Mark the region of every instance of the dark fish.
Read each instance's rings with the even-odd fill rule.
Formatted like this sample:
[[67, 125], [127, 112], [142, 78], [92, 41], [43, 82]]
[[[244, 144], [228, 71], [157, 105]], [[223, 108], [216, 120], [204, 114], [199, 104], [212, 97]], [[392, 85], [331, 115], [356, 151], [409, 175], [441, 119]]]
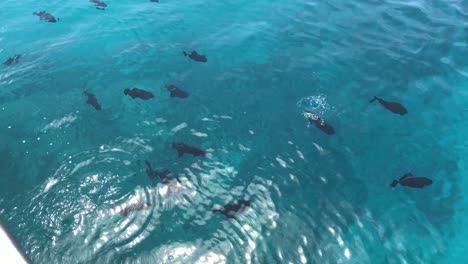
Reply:
[[86, 103], [92, 106], [98, 111], [102, 110], [101, 109], [101, 105], [100, 104], [97, 100], [94, 94], [90, 93], [85, 91], [84, 93], [87, 97], [87, 99]]
[[104, 10], [105, 7], [107, 7], [107, 4], [101, 1], [97, 0], [89, 0], [89, 2], [94, 3], [96, 5], [96, 9]]
[[159, 0], [150, 0], [150, 2], [159, 2]]
[[432, 180], [424, 177], [415, 177], [410, 173], [406, 173], [406, 174], [402, 176], [399, 180], [393, 180], [393, 181], [390, 185], [391, 188], [395, 188], [399, 182], [401, 185], [413, 188], [423, 188], [432, 184]]
[[54, 16], [50, 14], [45, 11], [41, 11], [39, 12], [34, 12], [33, 15], [40, 17], [40, 20], [44, 20], [53, 23], [57, 22], [59, 19], [54, 17]]
[[[169, 183], [172, 178], [172, 174], [170, 170], [165, 169], [163, 170], [159, 170], [154, 172], [154, 175], [160, 178], [161, 182], [166, 184]], [[180, 182], [179, 178], [176, 177], [176, 179], [179, 183]]]
[[315, 115], [308, 111], [306, 111], [304, 112], [308, 114], [306, 116], [311, 125], [312, 124], [313, 124], [318, 128], [328, 135], [331, 135], [335, 133], [334, 129], [331, 125], [324, 121], [324, 119], [316, 115]]
[[228, 218], [233, 218], [238, 214], [243, 212], [247, 210], [250, 205], [250, 201], [248, 200], [239, 200], [238, 202], [232, 203], [226, 205], [220, 209], [212, 209], [212, 213], [220, 212], [226, 216]]
[[190, 154], [194, 156], [202, 156], [202, 157], [206, 156], [206, 151], [200, 149], [195, 147], [189, 146], [183, 143], [178, 142], [172, 144], [172, 147], [177, 150], [178, 154], [178, 157], [182, 157], [185, 154]]
[[197, 51], [192, 51], [189, 55], [187, 52], [183, 51], [184, 56], [187, 56], [193, 60], [200, 62], [207, 62], [207, 59], [205, 55], [201, 55], [196, 52]]
[[17, 54], [9, 58], [4, 62], [3, 63], [3, 64], [8, 66], [14, 63], [18, 63], [21, 56], [22, 55]]
[[[147, 167], [146, 172], [149, 178], [152, 179], [159, 177], [162, 183], [169, 183], [169, 182], [172, 178], [172, 174], [168, 169], [159, 171], [157, 170], [153, 170], [151, 163], [147, 160], [145, 160], [145, 163]], [[176, 179], [179, 183], [180, 181], [178, 177], [177, 176]]]
[[152, 167], [151, 163], [147, 160], [145, 160], [145, 163], [147, 167], [146, 170], [146, 174], [147, 172], [148, 177], [153, 178], [154, 178], [155, 172]]
[[146, 100], [150, 99], [154, 97], [153, 93], [143, 90], [137, 88], [129, 89], [128, 88], [124, 90], [124, 94], [127, 95], [131, 96], [133, 99], [138, 98], [145, 100]]
[[123, 209], [118, 213], [121, 215], [126, 216], [129, 214], [127, 213], [138, 211], [145, 209], [149, 209], [151, 206], [151, 204], [149, 203], [135, 203], [137, 204], [133, 204]]
[[407, 113], [407, 109], [403, 106], [400, 104], [396, 102], [389, 102], [377, 97], [378, 96], [374, 96], [374, 98], [369, 101], [371, 103], [377, 100], [379, 103], [387, 109], [394, 113], [398, 114], [403, 115]]
[[180, 89], [174, 85], [167, 85], [165, 86], [168, 91], [170, 91], [170, 96], [173, 97], [183, 98], [187, 98], [189, 95], [188, 93]]
[[314, 125], [325, 133], [329, 135], [331, 135], [335, 133], [334, 129], [330, 124], [326, 123], [323, 119], [319, 117], [315, 118], [309, 117], [308, 119], [311, 124], [316, 124]]

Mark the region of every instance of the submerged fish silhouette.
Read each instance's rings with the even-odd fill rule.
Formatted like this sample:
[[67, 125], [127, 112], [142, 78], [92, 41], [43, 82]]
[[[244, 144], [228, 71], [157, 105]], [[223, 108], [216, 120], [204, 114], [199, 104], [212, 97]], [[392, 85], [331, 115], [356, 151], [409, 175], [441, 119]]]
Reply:
[[92, 106], [98, 111], [102, 110], [101, 109], [101, 105], [100, 104], [97, 100], [94, 94], [90, 93], [85, 91], [84, 93], [87, 97], [87, 99], [86, 103]]
[[189, 55], [187, 52], [183, 51], [184, 56], [187, 56], [193, 60], [200, 62], [207, 62], [207, 59], [205, 55], [198, 54], [196, 51], [192, 51]]
[[406, 173], [398, 180], [393, 180], [393, 181], [390, 185], [391, 188], [395, 188], [398, 184], [398, 183], [404, 186], [410, 187], [413, 188], [423, 188], [432, 184], [432, 180], [425, 177], [415, 177], [410, 173]]
[[335, 133], [334, 128], [329, 124], [322, 118], [306, 110], [304, 112], [304, 116], [308, 119], [309, 123], [314, 125], [328, 135], [331, 135]]
[[3, 63], [3, 64], [8, 66], [14, 63], [18, 63], [21, 56], [22, 55], [16, 54], [15, 55], [9, 58], [4, 62]]
[[193, 147], [180, 142], [177, 142], [172, 144], [172, 147], [177, 150], [178, 154], [178, 157], [182, 157], [185, 154], [190, 154], [194, 156], [202, 156], [202, 157], [206, 156], [206, 151], [203, 150], [196, 147]]
[[234, 218], [236, 215], [245, 211], [249, 208], [250, 204], [250, 200], [243, 200], [243, 199], [233, 203], [231, 203], [226, 205], [220, 209], [212, 209], [212, 213], [220, 212], [226, 216], [228, 218]]
[[[146, 167], [147, 165], [146, 172], [147, 174], [150, 179], [154, 179], [155, 177], [159, 177], [162, 183], [169, 183], [169, 182], [172, 178], [172, 174], [168, 169], [159, 171], [157, 170], [153, 170], [151, 163], [147, 160], [145, 160]], [[178, 177], [177, 176], [176, 179], [179, 183], [180, 181]]]
[[392, 102], [386, 101], [376, 96], [373, 96], [375, 97], [368, 102], [372, 103], [377, 100], [379, 103], [387, 109], [394, 113], [398, 114], [403, 115], [407, 113], [407, 109], [402, 105], [401, 104], [396, 102]]
[[150, 205], [152, 204], [144, 202], [146, 203], [139, 203], [133, 204], [123, 209], [118, 213], [121, 215], [126, 216], [131, 212], [140, 211], [146, 209], [148, 209], [152, 206]]
[[159, 2], [159, 0], [150, 0], [150, 2]]
[[151, 163], [147, 160], [145, 160], [145, 163], [147, 167], [146, 170], [146, 174], [147, 172], [148, 177], [153, 178], [154, 178], [155, 174], [155, 172], [152, 167]]
[[94, 3], [96, 7], [96, 9], [103, 10], [104, 10], [105, 7], [107, 7], [107, 4], [101, 1], [97, 0], [89, 0], [89, 2]]
[[183, 98], [187, 98], [189, 95], [188, 93], [178, 88], [177, 86], [173, 85], [166, 85], [165, 87], [169, 92], [170, 90], [170, 96], [173, 97]]
[[59, 19], [54, 17], [54, 16], [49, 13], [45, 11], [42, 11], [38, 12], [34, 12], [33, 15], [39, 16], [40, 20], [44, 20], [53, 23], [57, 22]]
[[147, 100], [153, 98], [154, 96], [151, 92], [136, 88], [130, 89], [128, 89], [128, 88], [124, 90], [124, 94], [127, 95], [131, 96], [133, 99], [138, 98], [145, 100]]

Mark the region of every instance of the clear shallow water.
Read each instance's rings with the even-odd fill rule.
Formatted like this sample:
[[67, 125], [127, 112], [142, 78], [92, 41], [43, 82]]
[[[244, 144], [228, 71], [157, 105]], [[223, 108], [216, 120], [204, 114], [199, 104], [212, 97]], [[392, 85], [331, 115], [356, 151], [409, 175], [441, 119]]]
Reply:
[[[463, 1], [356, 1], [349, 3], [342, 1], [162, 1], [158, 3], [143, 1], [105, 1], [109, 5], [106, 11], [97, 10], [85, 0], [64, 2], [3, 1], [0, 34], [0, 60], [4, 61], [15, 54], [24, 54], [18, 64], [0, 68], [0, 170], [0, 217], [11, 229], [35, 263], [461, 263], [466, 260], [466, 210], [468, 203], [465, 194], [466, 147], [467, 71], [466, 67], [468, 7]], [[433, 185], [424, 189], [387, 188], [390, 182], [408, 171], [434, 179]], [[241, 198], [251, 198], [252, 204], [248, 211], [231, 221], [211, 212], [212, 208]], [[302, 115], [304, 107], [317, 112], [335, 127], [336, 135], [328, 136], [308, 124]], [[148, 179], [143, 162], [146, 158], [158, 169], [169, 169], [181, 179], [167, 185]], [[207, 158], [178, 157], [171, 145], [175, 140], [208, 149]], [[409, 114], [401, 117], [367, 101], [375, 95], [400, 102], [408, 108]], [[151, 101], [132, 100], [121, 92], [128, 86], [151, 90], [156, 96]], [[126, 218], [118, 214], [119, 210], [137, 202], [151, 202], [152, 209], [131, 213]], [[191, 94], [187, 99], [170, 98], [163, 86], [171, 82]], [[181, 52], [192, 48], [208, 56], [208, 64], [188, 60]], [[85, 103], [84, 90], [95, 93], [104, 110], [98, 112]], [[42, 22], [30, 13], [45, 10], [61, 19], [57, 24]]]

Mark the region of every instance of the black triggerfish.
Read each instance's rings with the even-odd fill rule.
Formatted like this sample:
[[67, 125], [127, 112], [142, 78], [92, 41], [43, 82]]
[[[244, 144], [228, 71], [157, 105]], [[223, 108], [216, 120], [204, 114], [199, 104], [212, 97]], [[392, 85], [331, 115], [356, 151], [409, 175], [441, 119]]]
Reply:
[[[152, 180], [157, 177], [159, 177], [161, 181], [161, 182], [166, 184], [169, 183], [172, 178], [172, 172], [166, 169], [164, 170], [154, 170], [152, 167], [151, 163], [147, 160], [145, 160], [145, 163], [147, 167], [146, 169], [146, 173], [151, 180]], [[176, 179], [179, 183], [180, 181], [180, 180], [177, 176]]]
[[199, 148], [190, 146], [180, 142], [175, 142], [177, 143], [173, 143], [172, 146], [178, 153], [178, 157], [182, 157], [185, 154], [190, 154], [194, 156], [202, 156], [202, 157], [206, 156], [207, 152]]
[[372, 103], [375, 101], [377, 101], [383, 106], [390, 111], [397, 114], [403, 115], [407, 113], [408, 112], [406, 108], [402, 105], [401, 104], [396, 102], [392, 102], [386, 101], [376, 96], [373, 96], [375, 97], [368, 102]]
[[17, 54], [9, 58], [4, 62], [3, 63], [3, 64], [8, 66], [14, 63], [18, 63], [18, 62], [21, 57], [21, 55], [19, 54]]
[[89, 2], [94, 3], [96, 7], [96, 9], [103, 10], [104, 10], [105, 7], [107, 7], [107, 4], [99, 0], [89, 0]]
[[188, 56], [190, 58], [195, 61], [202, 62], [207, 62], [207, 59], [205, 55], [198, 54], [196, 51], [192, 51], [189, 55], [187, 52], [183, 51], [184, 56]]
[[212, 209], [212, 213], [220, 212], [226, 216], [228, 218], [234, 218], [236, 215], [245, 211], [249, 208], [250, 204], [250, 200], [239, 200], [238, 202], [232, 203], [226, 205], [220, 209]]
[[87, 100], [86, 103], [92, 106], [98, 111], [102, 110], [101, 109], [101, 106], [97, 99], [95, 95], [86, 91], [83, 93], [87, 96]]
[[130, 212], [134, 212], [144, 210], [151, 208], [151, 204], [146, 202], [144, 203], [138, 202], [140, 203], [136, 203], [124, 208], [118, 212], [120, 215], [127, 216]]
[[310, 124], [313, 124], [318, 128], [328, 135], [333, 135], [335, 132], [334, 128], [329, 124], [322, 118], [306, 110], [304, 112], [304, 116], [307, 118]]
[[136, 88], [130, 89], [126, 88], [125, 90], [124, 88], [124, 94], [127, 95], [131, 96], [133, 99], [138, 98], [144, 100], [148, 100], [154, 97], [153, 93], [152, 93], [148, 91]]
[[38, 12], [34, 12], [33, 15], [39, 16], [40, 20], [44, 20], [53, 23], [57, 22], [59, 19], [54, 17], [54, 16], [49, 13], [45, 11], [42, 11]]
[[190, 95], [188, 93], [182, 90], [176, 86], [171, 84], [170, 85], [166, 85], [165, 87], [170, 93], [170, 97], [186, 98]]
[[398, 180], [393, 180], [393, 181], [390, 185], [391, 188], [395, 188], [398, 184], [409, 187], [414, 188], [423, 188], [432, 184], [432, 180], [425, 177], [415, 177], [410, 173], [406, 173]]

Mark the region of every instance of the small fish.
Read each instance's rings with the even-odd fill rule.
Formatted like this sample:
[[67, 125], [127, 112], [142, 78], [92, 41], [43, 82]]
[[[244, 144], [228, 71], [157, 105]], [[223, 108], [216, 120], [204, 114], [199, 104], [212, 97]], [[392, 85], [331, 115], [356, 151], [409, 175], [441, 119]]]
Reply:
[[159, 2], [159, 0], [150, 0], [150, 2]]
[[205, 55], [201, 55], [196, 52], [197, 51], [192, 51], [189, 55], [187, 52], [183, 51], [184, 56], [187, 56], [193, 60], [200, 62], [207, 62], [207, 59]]
[[399, 182], [401, 185], [413, 188], [423, 188], [432, 184], [432, 180], [425, 177], [415, 177], [410, 173], [406, 173], [398, 180], [393, 180], [393, 181], [390, 185], [391, 188], [395, 188]]
[[40, 17], [40, 20], [44, 20], [53, 23], [57, 22], [59, 19], [54, 17], [54, 16], [45, 11], [42, 11], [38, 12], [34, 12], [33, 15]]
[[94, 94], [90, 93], [85, 91], [84, 93], [87, 97], [87, 99], [86, 103], [92, 106], [98, 111], [102, 110], [101, 109], [101, 105], [100, 104], [97, 100]]
[[232, 203], [226, 205], [220, 209], [212, 209], [212, 213], [220, 212], [226, 216], [228, 218], [234, 218], [236, 215], [245, 211], [249, 208], [250, 204], [250, 200], [239, 200], [238, 202]]
[[[146, 172], [146, 173], [150, 179], [154, 179], [155, 177], [159, 177], [162, 183], [169, 183], [169, 182], [172, 178], [172, 174], [168, 169], [159, 171], [157, 170], [153, 170], [151, 163], [147, 160], [145, 160], [145, 163], [147, 167]], [[179, 183], [180, 181], [180, 180], [177, 176], [176, 179]]]
[[96, 7], [96, 9], [102, 10], [106, 10], [103, 8], [107, 7], [107, 4], [101, 1], [97, 0], [89, 0], [89, 2], [94, 3]]
[[3, 64], [8, 66], [14, 63], [18, 63], [21, 56], [22, 55], [16, 54], [15, 55], [9, 58], [4, 62], [3, 63]]
[[124, 94], [127, 95], [131, 96], [133, 99], [138, 98], [145, 100], [148, 100], [154, 97], [153, 93], [143, 90], [137, 88], [129, 89], [128, 88], [124, 90]]
[[194, 156], [200, 156], [205, 157], [207, 153], [207, 152], [203, 150], [196, 147], [189, 146], [183, 143], [179, 142], [172, 144], [172, 147], [177, 150], [178, 154], [178, 157], [181, 157], [185, 154], [190, 154]]
[[188, 93], [180, 89], [174, 85], [166, 85], [165, 87], [169, 92], [170, 90], [170, 97], [186, 98], [190, 95]]
[[306, 110], [305, 109], [304, 117], [305, 115], [309, 122], [309, 123], [314, 125], [328, 135], [332, 135], [335, 133], [334, 129], [331, 125], [324, 121], [324, 119], [318, 116], [313, 114], [310, 112]]
[[126, 216], [131, 212], [142, 211], [140, 210], [148, 209], [152, 206], [150, 205], [152, 204], [144, 202], [146, 203], [139, 203], [133, 204], [123, 209], [118, 213], [121, 215]]
[[394, 102], [389, 102], [377, 97], [378, 96], [373, 96], [375, 97], [368, 102], [372, 103], [377, 100], [379, 103], [387, 109], [394, 113], [398, 114], [403, 115], [407, 113], [407, 109], [402, 105], [400, 103]]

